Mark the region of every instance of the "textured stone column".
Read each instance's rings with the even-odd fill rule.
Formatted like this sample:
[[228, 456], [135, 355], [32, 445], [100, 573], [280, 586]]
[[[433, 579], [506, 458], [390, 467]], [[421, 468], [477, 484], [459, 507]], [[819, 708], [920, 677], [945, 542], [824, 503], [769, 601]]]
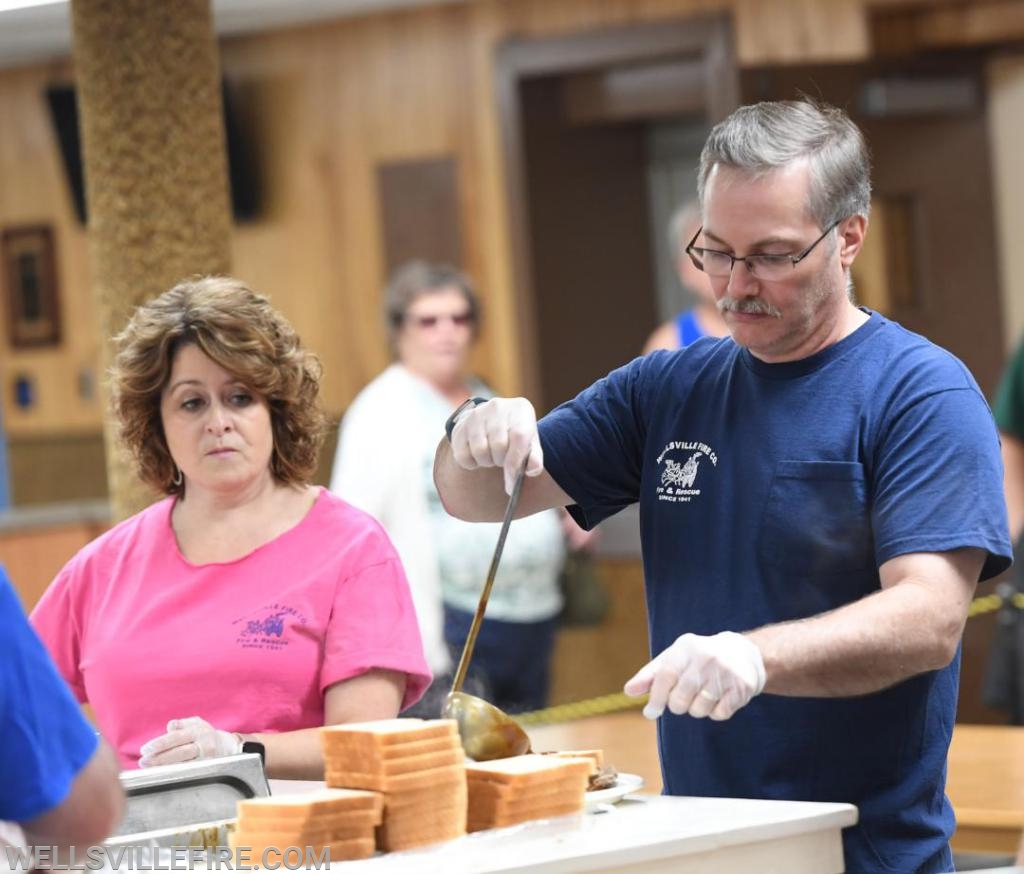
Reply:
[[[82, 134], [94, 286], [101, 334], [104, 339], [103, 370], [109, 366], [113, 337], [138, 303], [156, 296], [187, 275], [227, 272], [229, 267], [231, 219], [222, 114], [218, 53], [208, 0], [72, 0], [74, 56]], [[140, 483], [116, 439], [116, 424], [107, 416], [105, 426], [109, 486], [116, 518], [122, 518], [151, 502], [155, 496]]]

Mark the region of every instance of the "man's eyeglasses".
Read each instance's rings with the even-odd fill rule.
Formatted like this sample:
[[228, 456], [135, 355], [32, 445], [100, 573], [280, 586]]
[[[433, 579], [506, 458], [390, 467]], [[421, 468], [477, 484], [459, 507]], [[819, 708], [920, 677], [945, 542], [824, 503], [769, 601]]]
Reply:
[[696, 267], [711, 276], [720, 277], [728, 277], [737, 262], [743, 262], [752, 275], [758, 278], [770, 281], [785, 279], [799, 263], [807, 257], [814, 249], [843, 219], [833, 222], [814, 242], [798, 254], [755, 254], [739, 257], [723, 251], [700, 247], [693, 245], [704, 228], [700, 227], [685, 250]]
[[410, 315], [405, 315], [405, 321], [411, 323], [414, 327], [422, 329], [431, 329], [435, 327], [445, 320], [451, 321], [456, 326], [461, 327], [474, 324], [474, 317], [471, 312], [467, 311], [466, 312], [448, 315], [426, 315], [422, 316]]

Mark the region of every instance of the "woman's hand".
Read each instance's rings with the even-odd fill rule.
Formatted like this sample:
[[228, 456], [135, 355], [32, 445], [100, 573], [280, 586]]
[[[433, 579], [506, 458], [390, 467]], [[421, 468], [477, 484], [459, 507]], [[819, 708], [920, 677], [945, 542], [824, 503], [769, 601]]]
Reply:
[[147, 767], [238, 754], [242, 749], [242, 739], [238, 734], [216, 729], [199, 716], [169, 720], [165, 734], [150, 740], [141, 747], [139, 767]]

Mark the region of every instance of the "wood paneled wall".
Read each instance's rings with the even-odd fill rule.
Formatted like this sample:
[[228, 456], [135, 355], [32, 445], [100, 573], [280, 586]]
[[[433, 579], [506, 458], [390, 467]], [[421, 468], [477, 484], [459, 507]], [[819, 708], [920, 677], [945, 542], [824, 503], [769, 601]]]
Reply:
[[649, 660], [647, 641], [647, 617], [642, 565], [639, 559], [602, 558], [595, 562], [595, 571], [611, 596], [608, 614], [600, 625], [591, 627], [560, 627], [552, 660], [550, 704], [555, 705], [620, 692], [625, 682]]
[[1024, 335], [1024, 267], [1019, 256], [1019, 247], [1024, 237], [1024, 164], [1021, 160], [1021, 145], [1024, 140], [1024, 54], [1018, 53], [997, 58], [989, 66], [989, 125], [993, 154], [992, 159], [994, 208], [1000, 257], [1000, 273], [1003, 298], [1004, 336], [1008, 348], [1015, 346]]
[[[260, 219], [234, 228], [232, 271], [272, 298], [324, 362], [324, 403], [338, 415], [362, 386], [388, 363], [388, 351], [378, 305], [386, 265], [376, 171], [381, 163], [452, 157], [455, 161], [464, 267], [477, 278], [486, 317], [476, 368], [503, 394], [521, 389], [520, 333], [509, 254], [509, 216], [494, 83], [494, 51], [505, 39], [578, 33], [592, 29], [726, 11], [731, 12], [741, 66], [863, 60], [870, 54], [866, 9], [887, 5], [879, 0], [471, 0], [465, 3], [353, 18], [227, 40], [221, 58], [262, 173], [264, 202]], [[97, 377], [101, 338], [96, 335], [85, 233], [75, 219], [43, 93], [47, 82], [71, 76], [69, 62], [0, 71], [0, 226], [49, 223], [55, 228], [65, 338], [60, 348], [14, 352], [0, 338], [0, 395], [7, 432], [20, 441], [100, 431], [101, 405], [78, 392], [82, 375]], [[616, 610], [610, 628], [566, 631], [556, 654], [555, 701], [610, 691], [644, 659], [639, 566], [626, 563], [610, 570]], [[1002, 283], [1012, 296], [1013, 338], [1024, 322], [1024, 264], [1012, 257], [1020, 235], [1024, 182], [1019, 173], [1022, 61], [1001, 60], [990, 80], [997, 128], [994, 188], [999, 194], [1004, 252]], [[61, 563], [95, 532], [69, 529], [58, 543], [0, 544], [0, 556], [16, 579], [49, 581]], [[11, 379], [23, 372], [36, 382], [38, 404], [27, 413], [12, 406]], [[0, 337], [6, 336], [6, 314], [0, 306]]]
[[[512, 36], [549, 35], [732, 9], [741, 61], [750, 64], [795, 59], [854, 59], [867, 52], [861, 0], [479, 0], [469, 3], [352, 18], [225, 41], [222, 66], [236, 89], [238, 105], [261, 169], [266, 201], [260, 219], [235, 227], [232, 271], [272, 297], [325, 362], [324, 398], [331, 412], [340, 413], [357, 391], [388, 362], [388, 352], [379, 316], [379, 292], [385, 277], [380, 214], [375, 181], [379, 163], [450, 156], [456, 159], [464, 265], [480, 282], [487, 321], [477, 357], [478, 368], [502, 392], [519, 389], [520, 358], [508, 248], [506, 200], [495, 103], [493, 61], [495, 45]], [[56, 229], [60, 293], [68, 336], [59, 348], [21, 353], [0, 345], [3, 411], [8, 432], [18, 438], [99, 429], [102, 412], [98, 401], [79, 393], [80, 378], [101, 377], [85, 233], [75, 220], [43, 94], [46, 83], [71, 76], [68, 62], [0, 72], [0, 227], [48, 222]], [[37, 405], [25, 412], [12, 406], [11, 376], [24, 372], [36, 382]]]
[[0, 532], [0, 557], [26, 612], [30, 612], [47, 587], [67, 561], [80, 549], [106, 530], [106, 524], [87, 521], [76, 521], [39, 527], [33, 530]]
[[[96, 380], [100, 350], [90, 293], [87, 244], [84, 230], [78, 225], [46, 105], [44, 90], [49, 82], [69, 79], [69, 68], [65, 63], [0, 72], [0, 228], [49, 223], [54, 229], [59, 302], [64, 330], [61, 346], [12, 351], [8, 345], [8, 314], [5, 297], [0, 310], [0, 392], [3, 398], [3, 415], [9, 435], [24, 436], [47, 432], [99, 431], [101, 412], [97, 391], [84, 398], [78, 389], [82, 381]], [[12, 382], [22, 373], [32, 379], [37, 404], [30, 413], [22, 413], [12, 405]]]
[[[386, 267], [376, 172], [382, 163], [448, 157], [455, 160], [464, 266], [477, 278], [487, 319], [475, 364], [501, 393], [521, 390], [521, 347], [509, 250], [507, 200], [494, 87], [494, 49], [506, 39], [576, 33], [591, 29], [730, 11], [741, 65], [864, 59], [870, 53], [868, 10], [886, 5], [875, 0], [476, 0], [472, 2], [343, 19], [225, 41], [222, 58], [263, 179], [264, 206], [259, 220], [235, 226], [232, 271], [272, 297], [324, 361], [324, 399], [330, 412], [340, 414], [357, 391], [388, 362], [388, 352], [378, 307]], [[80, 392], [81, 382], [101, 378], [85, 233], [75, 220], [43, 94], [47, 82], [71, 76], [69, 61], [0, 72], [0, 226], [45, 222], [55, 226], [60, 290], [66, 336], [60, 348], [17, 351], [0, 342], [0, 390], [6, 427], [14, 438], [99, 431], [102, 412], [99, 401]], [[1002, 60], [991, 78], [996, 121], [1007, 133], [995, 141], [1008, 142], [1015, 132], [1003, 119], [1014, 118], [1020, 87], [1019, 61]], [[997, 160], [995, 186], [1008, 213], [1022, 184], [1008, 163]], [[26, 412], [12, 405], [12, 381], [23, 373], [35, 382], [37, 404]], [[1003, 280], [1009, 290], [1021, 285], [1024, 267], [1004, 260]], [[1020, 305], [1009, 304], [1016, 337]], [[0, 336], [7, 316], [0, 307]]]

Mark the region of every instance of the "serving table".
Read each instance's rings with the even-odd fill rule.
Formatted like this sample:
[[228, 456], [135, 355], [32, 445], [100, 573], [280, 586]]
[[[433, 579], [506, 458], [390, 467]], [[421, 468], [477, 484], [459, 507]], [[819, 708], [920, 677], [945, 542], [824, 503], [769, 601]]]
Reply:
[[[562, 874], [566, 872], [622, 872], [642, 870], [647, 874], [700, 872], [704, 874], [757, 871], [761, 874], [835, 874], [844, 870], [840, 830], [857, 822], [857, 811], [852, 805], [758, 800], [633, 795], [616, 804], [599, 806], [595, 812], [472, 834], [453, 841], [409, 851], [380, 855], [367, 860], [332, 864], [331, 869], [372, 874], [399, 874], [428, 871], [498, 874], [502, 872], [531, 872], [535, 874]], [[271, 780], [273, 795], [307, 791], [323, 784]]]
[[[949, 752], [946, 790], [957, 816], [957, 828], [950, 842], [954, 852], [1015, 855], [1024, 839], [1024, 727], [956, 723]], [[541, 750], [599, 747], [604, 750], [606, 759], [621, 770], [638, 774], [645, 778], [645, 791], [659, 792], [661, 783], [654, 723], [644, 719], [638, 711], [624, 711], [528, 729], [535, 749]]]

